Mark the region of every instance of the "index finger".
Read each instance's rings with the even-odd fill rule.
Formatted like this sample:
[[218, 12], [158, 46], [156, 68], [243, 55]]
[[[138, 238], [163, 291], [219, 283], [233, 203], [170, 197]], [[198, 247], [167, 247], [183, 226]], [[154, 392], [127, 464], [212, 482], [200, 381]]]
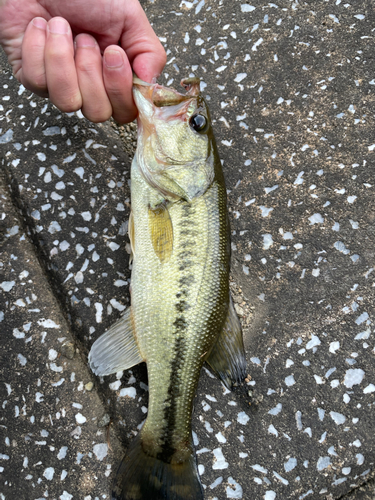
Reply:
[[149, 22], [146, 15], [139, 2], [137, 1], [129, 2], [124, 23], [123, 32], [120, 41], [122, 47], [125, 51], [136, 75], [144, 81], [151, 82], [152, 78], [159, 76], [163, 69], [166, 63], [166, 54], [164, 49]]

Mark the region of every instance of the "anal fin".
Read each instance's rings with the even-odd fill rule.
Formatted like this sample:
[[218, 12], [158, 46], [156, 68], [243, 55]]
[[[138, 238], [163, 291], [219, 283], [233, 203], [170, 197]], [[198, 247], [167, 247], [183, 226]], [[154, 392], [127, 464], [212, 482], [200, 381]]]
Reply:
[[121, 318], [114, 324], [100, 337], [95, 341], [90, 351], [88, 359], [90, 367], [95, 374], [99, 376], [107, 375], [130, 368], [135, 365], [143, 361], [136, 340], [131, 317], [131, 308], [129, 308]]
[[233, 385], [237, 383], [241, 383], [246, 377], [246, 360], [242, 332], [241, 325], [233, 304], [232, 298], [230, 296], [230, 303], [227, 318], [224, 327], [206, 360], [212, 370], [215, 374], [225, 385], [228, 389], [232, 389]]

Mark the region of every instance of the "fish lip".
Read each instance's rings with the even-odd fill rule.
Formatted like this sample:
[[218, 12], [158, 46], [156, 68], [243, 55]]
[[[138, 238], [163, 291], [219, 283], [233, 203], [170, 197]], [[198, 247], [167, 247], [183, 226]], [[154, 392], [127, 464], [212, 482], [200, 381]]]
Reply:
[[136, 75], [133, 75], [133, 88], [135, 93], [138, 92], [150, 103], [154, 106], [159, 107], [173, 106], [198, 97], [200, 94], [200, 89], [199, 87], [200, 81], [197, 77], [182, 79], [181, 84], [187, 92], [183, 94], [172, 88], [161, 85], [157, 83], [151, 83], [145, 82], [137, 77]]

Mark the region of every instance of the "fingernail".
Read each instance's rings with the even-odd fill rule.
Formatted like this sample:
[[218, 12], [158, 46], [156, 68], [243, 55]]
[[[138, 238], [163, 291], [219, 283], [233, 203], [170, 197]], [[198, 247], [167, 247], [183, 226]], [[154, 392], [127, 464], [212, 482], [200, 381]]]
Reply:
[[92, 48], [96, 46], [96, 40], [92, 37], [90, 35], [86, 35], [82, 34], [82, 35], [76, 37], [75, 41], [76, 47], [82, 48], [87, 47], [88, 47]]
[[122, 56], [120, 52], [116, 50], [109, 50], [104, 53], [104, 55], [105, 63], [107, 67], [112, 68], [121, 67], [123, 64], [123, 60]]
[[32, 20], [33, 25], [38, 28], [44, 30], [46, 29], [47, 23], [45, 19], [40, 17], [37, 17]]
[[69, 26], [66, 20], [62, 18], [57, 17], [51, 19], [48, 24], [48, 31], [54, 34], [68, 34], [69, 32]]

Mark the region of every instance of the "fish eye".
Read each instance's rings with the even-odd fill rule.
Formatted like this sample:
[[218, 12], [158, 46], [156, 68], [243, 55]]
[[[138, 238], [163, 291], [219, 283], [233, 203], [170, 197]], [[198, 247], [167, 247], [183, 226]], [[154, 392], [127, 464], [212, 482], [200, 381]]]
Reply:
[[197, 132], [202, 132], [206, 130], [207, 124], [207, 118], [203, 115], [199, 114], [195, 114], [190, 118], [189, 123], [191, 127], [192, 128]]

